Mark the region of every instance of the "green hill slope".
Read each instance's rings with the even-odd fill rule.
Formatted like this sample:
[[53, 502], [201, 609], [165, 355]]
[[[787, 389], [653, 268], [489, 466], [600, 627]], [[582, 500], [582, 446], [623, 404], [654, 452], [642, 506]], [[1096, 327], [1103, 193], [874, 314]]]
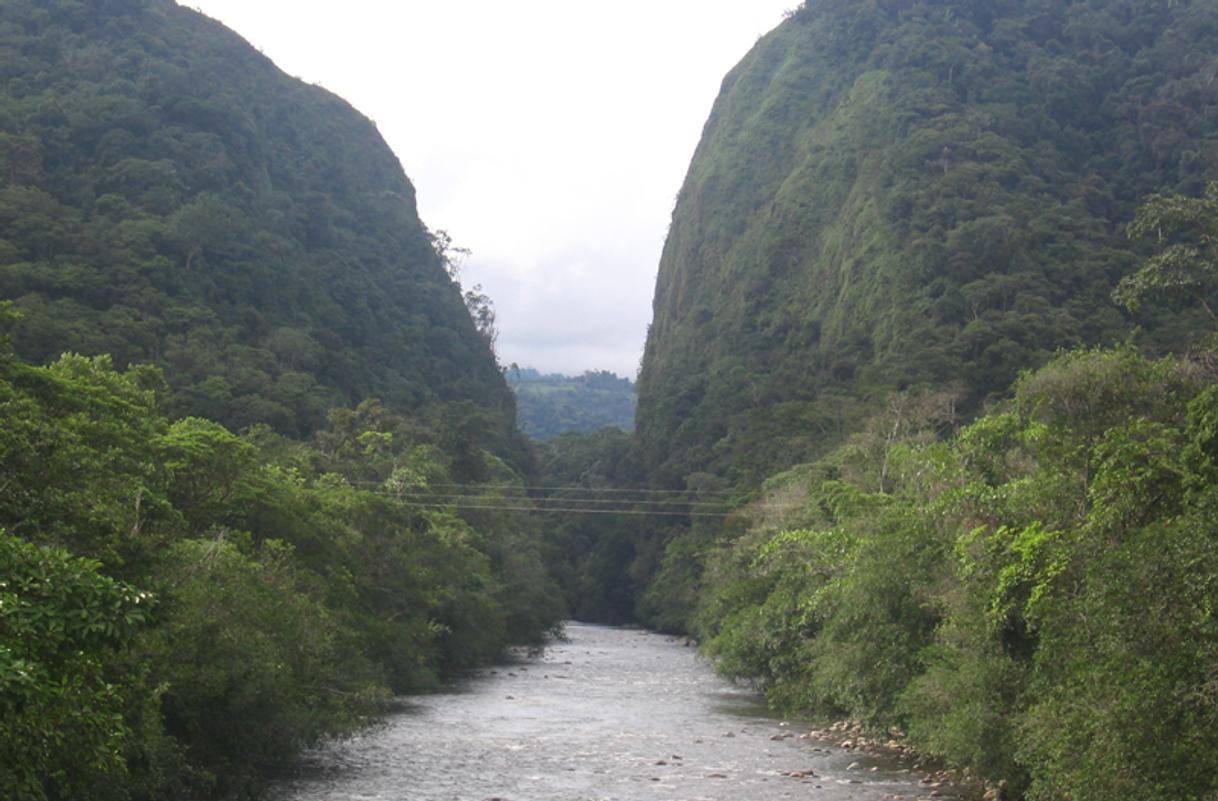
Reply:
[[16, 0], [0, 3], [0, 798], [13, 801], [141, 801], [262, 798], [271, 772], [283, 770], [303, 748], [374, 726], [395, 695], [431, 690], [517, 645], [538, 647], [566, 616], [562, 587], [547, 574], [549, 553], [525, 487], [533, 452], [514, 426], [514, 399], [495, 360], [486, 314], [477, 324], [449, 272], [446, 235], [431, 235], [417, 217], [413, 188], [372, 123], [329, 92], [287, 77], [230, 30], [168, 0]]
[[535, 439], [547, 440], [569, 431], [590, 433], [604, 426], [613, 426], [627, 432], [634, 428], [635, 390], [633, 382], [608, 371], [586, 371], [582, 376], [543, 375], [534, 368], [511, 369], [506, 376], [516, 395], [517, 409], [517, 424], [524, 433]]
[[[650, 625], [694, 634], [720, 674], [762, 688], [772, 705], [809, 718], [860, 721], [850, 738], [908, 733], [907, 745], [986, 783], [985, 798], [1106, 801], [1211, 797], [1218, 758], [1215, 640], [1214, 440], [1213, 249], [1218, 223], [1218, 116], [1218, 3], [1103, 0], [808, 0], [750, 53], [726, 79], [680, 193], [658, 276], [654, 315], [640, 376], [635, 451], [653, 490], [686, 501], [685, 519], [644, 518], [610, 570], [588, 558], [587, 577], [637, 590], [634, 611]], [[1126, 301], [1150, 299], [1133, 317], [1111, 300], [1114, 287]]]
[[165, 0], [82, 3], [61, 0], [12, 0], [0, 14], [0, 295], [25, 316], [11, 337], [18, 356], [42, 364], [66, 351], [113, 354], [117, 364], [152, 363], [165, 368], [179, 411], [219, 420], [232, 427], [264, 422], [287, 434], [302, 435], [321, 425], [328, 410], [376, 396], [394, 408], [417, 409], [448, 401], [471, 400], [510, 427], [513, 401], [487, 344], [475, 329], [431, 236], [417, 217], [414, 190], [373, 124], [331, 93], [287, 76], [238, 36], [198, 13]]
[[1194, 324], [1188, 316], [1129, 318], [1110, 301], [1111, 289], [1145, 254], [1122, 230], [1149, 191], [1200, 192], [1206, 177], [1218, 174], [1215, 122], [1218, 117], [1218, 7], [1211, 3], [1141, 3], [1128, 0], [840, 3], [810, 0], [766, 38], [726, 78], [680, 193], [659, 271], [651, 329], [639, 382], [639, 447], [654, 484], [682, 488], [692, 474], [707, 472], [750, 484], [782, 467], [814, 458], [842, 439], [893, 389], [955, 386], [958, 411], [969, 412], [1007, 388], [1020, 370], [1042, 364], [1059, 347], [1124, 340], [1138, 323], [1148, 343], [1175, 346], [1187, 342]]

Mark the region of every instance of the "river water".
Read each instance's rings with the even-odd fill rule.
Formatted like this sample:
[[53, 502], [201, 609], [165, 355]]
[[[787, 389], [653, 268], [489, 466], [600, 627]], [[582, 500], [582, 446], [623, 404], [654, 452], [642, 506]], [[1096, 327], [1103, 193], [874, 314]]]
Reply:
[[672, 638], [644, 631], [569, 624], [567, 642], [554, 643], [542, 656], [523, 657], [468, 679], [449, 692], [412, 698], [381, 727], [361, 737], [309, 753], [294, 776], [273, 786], [272, 797], [278, 801], [742, 801], [809, 799], [832, 801], [931, 798], [932, 790], [895, 759], [884, 755], [850, 753], [806, 737], [811, 727], [773, 717], [755, 693], [717, 678], [691, 648]]

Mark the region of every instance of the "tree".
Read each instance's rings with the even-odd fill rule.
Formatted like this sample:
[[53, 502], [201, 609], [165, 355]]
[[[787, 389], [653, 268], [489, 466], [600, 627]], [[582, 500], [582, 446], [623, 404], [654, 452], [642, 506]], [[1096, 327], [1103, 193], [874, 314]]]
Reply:
[[433, 249], [442, 261], [445, 271], [454, 282], [460, 284], [460, 276], [466, 259], [473, 253], [469, 248], [455, 246], [452, 237], [446, 230], [438, 229], [430, 235]]
[[498, 335], [496, 324], [496, 314], [493, 302], [489, 296], [483, 292], [482, 284], [475, 284], [473, 288], [464, 292], [464, 301], [478, 332], [493, 352]]
[[152, 597], [148, 593], [101, 575], [99, 562], [73, 557], [65, 551], [32, 546], [0, 530], [0, 796], [15, 801], [45, 801], [49, 798], [99, 799], [118, 796], [104, 789], [127, 770], [123, 752], [128, 731], [120, 715], [122, 690], [108, 682], [103, 670], [104, 653], [127, 645], [138, 630], [151, 620]]
[[161, 688], [161, 706], [167, 731], [187, 748], [193, 762], [215, 786], [211, 790], [239, 795], [257, 782], [257, 770], [285, 762], [302, 746], [313, 745], [328, 737], [349, 735], [363, 727], [381, 710], [387, 696], [378, 671], [357, 646], [359, 641], [329, 612], [300, 589], [306, 582], [285, 543], [269, 542], [249, 556], [225, 537], [207, 540], [185, 540], [172, 544], [154, 570], [166, 598], [163, 623], [140, 639], [139, 654], [152, 668], [152, 676]]
[[1155, 194], [1148, 197], [1127, 230], [1131, 238], [1154, 235], [1167, 246], [1151, 257], [1135, 274], [1123, 278], [1113, 293], [1114, 300], [1133, 311], [1147, 301], [1158, 299], [1172, 300], [1187, 299], [1199, 304], [1217, 328], [1218, 316], [1211, 304], [1211, 294], [1218, 286], [1218, 181], [1210, 181], [1203, 197], [1193, 198], [1178, 194], [1169, 196]]

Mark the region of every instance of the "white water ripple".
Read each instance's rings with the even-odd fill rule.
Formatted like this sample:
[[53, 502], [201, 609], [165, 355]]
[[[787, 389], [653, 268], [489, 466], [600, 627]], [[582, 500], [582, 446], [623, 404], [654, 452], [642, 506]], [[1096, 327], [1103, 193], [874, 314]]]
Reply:
[[[569, 624], [569, 642], [555, 643], [540, 657], [519, 659], [464, 681], [450, 692], [408, 699], [385, 726], [356, 739], [311, 752], [301, 762], [297, 775], [274, 785], [271, 796], [278, 801], [772, 801], [782, 799], [824, 799], [828, 801], [914, 801], [929, 792], [916, 776], [890, 757], [847, 753], [829, 744], [800, 738], [811, 727], [779, 722], [753, 692], [721, 680], [690, 649], [674, 639], [643, 631]], [[815, 776], [788, 776], [810, 770]]]

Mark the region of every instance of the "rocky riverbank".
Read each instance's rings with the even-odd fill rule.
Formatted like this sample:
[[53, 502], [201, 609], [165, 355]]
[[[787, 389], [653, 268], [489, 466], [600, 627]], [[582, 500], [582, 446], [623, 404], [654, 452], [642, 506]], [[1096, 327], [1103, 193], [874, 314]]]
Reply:
[[[905, 733], [895, 728], [884, 732], [877, 732], [858, 722], [839, 721], [826, 728], [814, 730], [798, 737], [802, 739], [831, 744], [844, 751], [865, 755], [887, 755], [895, 758], [912, 772], [923, 775], [921, 782], [926, 789], [926, 794], [918, 799], [958, 799], [962, 801], [1004, 801], [1000, 788], [989, 786], [969, 776], [967, 771], [946, 770], [923, 755], [908, 743]], [[849, 770], [877, 770], [875, 766], [868, 766], [865, 760], [860, 759], [849, 766]]]

